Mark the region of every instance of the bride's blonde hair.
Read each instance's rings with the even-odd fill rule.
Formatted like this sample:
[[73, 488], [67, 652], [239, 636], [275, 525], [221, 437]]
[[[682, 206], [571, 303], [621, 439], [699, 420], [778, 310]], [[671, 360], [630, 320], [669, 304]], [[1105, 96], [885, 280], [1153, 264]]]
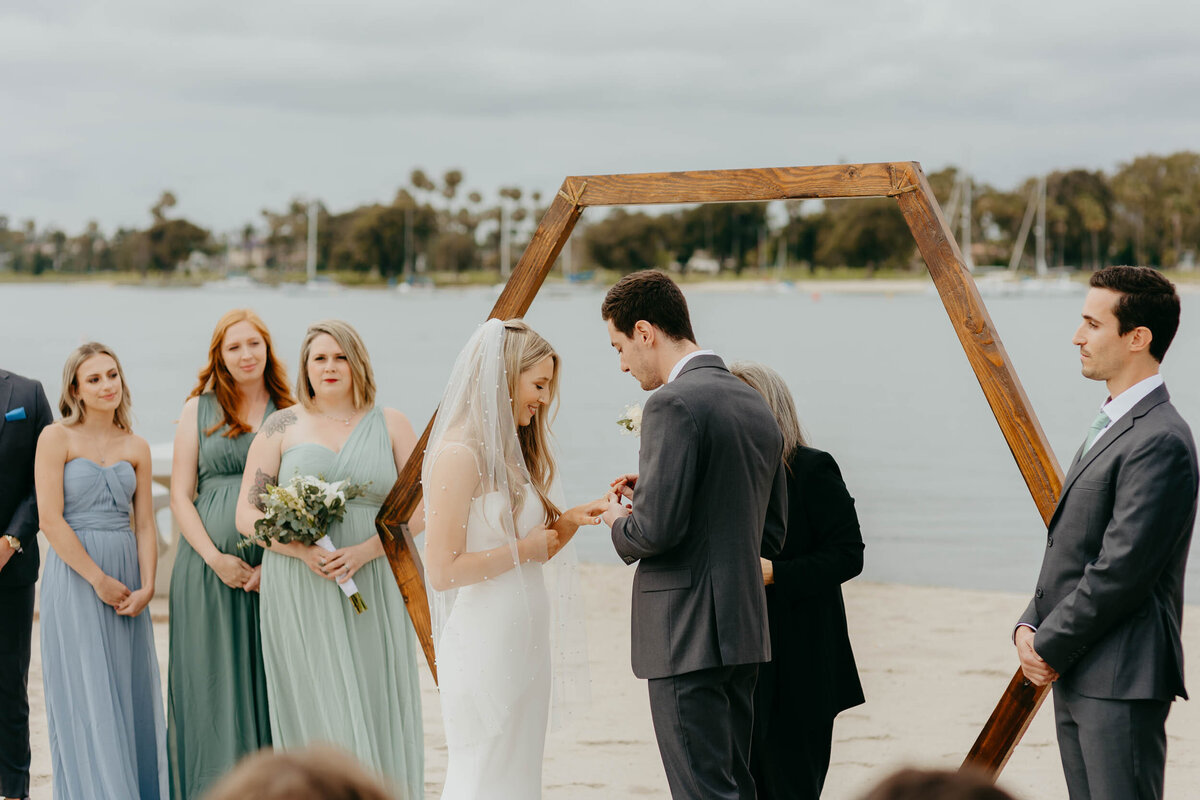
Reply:
[[[515, 404], [520, 375], [549, 356], [554, 366], [553, 374], [549, 382], [550, 399], [544, 413], [535, 414], [529, 425], [517, 427], [517, 436], [527, 471], [546, 512], [547, 523], [553, 522], [562, 512], [549, 498], [549, 490], [556, 476], [556, 463], [550, 447], [550, 425], [557, 411], [561, 358], [549, 343], [520, 318], [504, 321], [503, 353], [510, 401]], [[515, 406], [513, 412], [516, 418]]]

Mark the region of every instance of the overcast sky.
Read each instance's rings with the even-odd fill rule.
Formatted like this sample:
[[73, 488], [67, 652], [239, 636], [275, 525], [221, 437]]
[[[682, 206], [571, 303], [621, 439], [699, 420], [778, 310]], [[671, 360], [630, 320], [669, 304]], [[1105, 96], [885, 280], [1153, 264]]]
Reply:
[[689, 0], [405, 3], [398, 0], [349, 0], [317, 6], [281, 0], [50, 2], [0, 0], [0, 214], [77, 231], [93, 218], [109, 233], [118, 225], [143, 227], [161, 189], [177, 192], [177, 213], [216, 230], [231, 230], [298, 195], [318, 197], [337, 212], [374, 200], [388, 202], [416, 165], [436, 175], [453, 166], [465, 171], [465, 190], [512, 184], [549, 193], [569, 174], [920, 160], [929, 172], [951, 163], [967, 165], [979, 179], [1007, 189], [1041, 170], [1074, 167], [1110, 170], [1137, 155], [1200, 148], [1200, 5], [1194, 3], [1020, 2], [849, 0], [708, 3]]

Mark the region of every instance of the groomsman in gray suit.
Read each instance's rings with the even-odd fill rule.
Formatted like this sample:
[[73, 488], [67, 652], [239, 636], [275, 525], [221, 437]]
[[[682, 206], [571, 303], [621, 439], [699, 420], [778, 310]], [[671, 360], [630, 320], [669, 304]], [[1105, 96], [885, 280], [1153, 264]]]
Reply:
[[1024, 675], [1037, 686], [1052, 682], [1060, 753], [1071, 800], [1145, 800], [1162, 797], [1166, 754], [1165, 722], [1174, 697], [1185, 697], [1181, 632], [1185, 567], [1197, 509], [1198, 457], [1190, 429], [1172, 405], [1158, 368], [1178, 327], [1180, 303], [1173, 285], [1152, 268], [1114, 267], [1093, 273], [1076, 337], [1084, 377], [1107, 382], [1108, 395], [1065, 477], [1060, 499], [1050, 522], [1043, 563], [1034, 596], [1013, 634]]
[[29, 790], [30, 747], [27, 687], [35, 590], [39, 564], [37, 535], [39, 526], [33, 472], [36, 443], [41, 430], [53, 421], [52, 412], [40, 383], [0, 369], [0, 487], [0, 798], [25, 798]]
[[[648, 681], [652, 718], [672, 795], [676, 798], [753, 800], [756, 788], [748, 766], [753, 719], [753, 692], [759, 664], [771, 658], [760, 554], [771, 559], [781, 551], [786, 527], [787, 499], [780, 430], [762, 396], [730, 373], [717, 355], [697, 347], [684, 297], [672, 280], [659, 271], [641, 271], [625, 277], [609, 290], [601, 309], [623, 372], [630, 372], [644, 390], [659, 390], [648, 399], [642, 416], [639, 473], [618, 478], [604, 521], [611, 526], [614, 548], [627, 564], [638, 562], [632, 598], [632, 665], [635, 675]], [[619, 502], [618, 494], [632, 500], [632, 511]]]

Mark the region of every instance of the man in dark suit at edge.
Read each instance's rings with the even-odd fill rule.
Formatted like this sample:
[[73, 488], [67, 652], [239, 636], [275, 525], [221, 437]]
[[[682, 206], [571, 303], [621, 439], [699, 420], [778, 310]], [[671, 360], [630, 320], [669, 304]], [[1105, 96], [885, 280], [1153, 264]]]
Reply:
[[660, 389], [647, 400], [642, 417], [639, 473], [618, 478], [613, 488], [633, 501], [631, 513], [614, 495], [603, 520], [612, 527], [613, 546], [626, 563], [640, 562], [634, 578], [632, 609], [632, 665], [635, 675], [648, 681], [652, 719], [673, 798], [753, 800], [755, 789], [748, 765], [753, 719], [753, 690], [759, 664], [771, 659], [760, 551], [773, 557], [781, 550], [786, 529], [787, 499], [780, 430], [762, 396], [729, 372], [720, 357], [697, 347], [684, 297], [672, 280], [661, 272], [647, 270], [628, 275], [610, 289], [601, 308], [623, 372], [630, 372], [644, 390]]
[[1156, 271], [1146, 267], [1112, 267], [1093, 273], [1076, 336], [1084, 377], [1106, 382], [1109, 395], [1065, 477], [1061, 496], [1049, 525], [1045, 554], [1035, 594], [1013, 634], [1024, 676], [1037, 686], [1052, 682], [1060, 754], [1071, 800], [1145, 800], [1162, 797], [1166, 754], [1165, 722], [1174, 697], [1185, 697], [1181, 637], [1184, 571], [1196, 513], [1198, 476], [1196, 448], [1189, 428], [1172, 404], [1158, 369], [1179, 324], [1180, 302], [1172, 284]]
[[39, 564], [38, 531], [39, 527], [33, 473], [36, 445], [41, 430], [53, 421], [52, 412], [40, 383], [0, 369], [0, 488], [0, 798], [24, 798], [29, 794], [30, 768], [29, 708], [27, 689], [35, 590]]

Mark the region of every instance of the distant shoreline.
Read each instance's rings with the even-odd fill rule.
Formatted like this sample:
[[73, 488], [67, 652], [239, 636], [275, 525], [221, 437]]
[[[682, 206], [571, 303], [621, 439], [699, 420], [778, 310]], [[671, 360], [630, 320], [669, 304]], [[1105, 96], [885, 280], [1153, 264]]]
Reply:
[[[742, 275], [672, 275], [687, 291], [752, 293], [757, 292], [855, 294], [920, 294], [934, 291], [929, 272], [880, 271], [868, 276], [862, 268], [820, 268], [813, 272], [797, 268], [786, 272], [782, 280], [748, 270]], [[133, 272], [46, 273], [36, 276], [12, 272], [0, 274], [0, 285], [26, 285], [83, 283], [91, 285], [173, 289], [227, 286], [230, 279], [220, 275], [163, 275], [143, 276]], [[463, 273], [431, 273], [425, 282], [413, 284], [388, 283], [384, 278], [358, 273], [321, 274], [320, 282], [336, 288], [391, 291], [499, 288], [505, 284], [493, 271], [475, 271]], [[985, 295], [1033, 293], [1040, 287], [1037, 278], [1026, 273], [1011, 274], [1001, 270], [975, 275], [977, 284]], [[600, 270], [596, 280], [574, 283], [555, 273], [546, 278], [545, 285], [558, 288], [601, 289], [613, 284], [621, 277], [618, 273]], [[1182, 294], [1200, 293], [1200, 271], [1163, 271]], [[234, 278], [247, 288], [274, 288], [304, 285], [303, 275], [287, 274], [268, 281], [257, 281], [242, 277]], [[1080, 271], [1063, 278], [1042, 279], [1041, 286], [1060, 289], [1077, 284], [1081, 292], [1086, 286], [1088, 272]]]

